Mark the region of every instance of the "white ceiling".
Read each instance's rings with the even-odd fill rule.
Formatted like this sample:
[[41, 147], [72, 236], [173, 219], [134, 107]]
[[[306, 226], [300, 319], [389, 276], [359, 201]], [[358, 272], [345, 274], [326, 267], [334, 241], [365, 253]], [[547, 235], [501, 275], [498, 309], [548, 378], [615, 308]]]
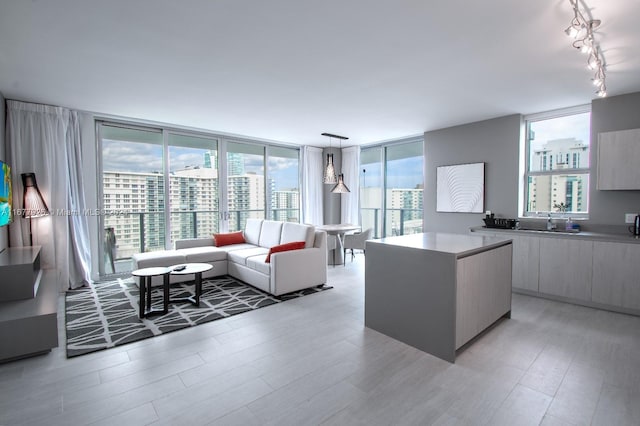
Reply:
[[[531, 113], [588, 103], [595, 97], [585, 57], [571, 47], [563, 31], [573, 16], [569, 0], [492, 0], [480, 1], [458, 0], [437, 1], [415, 0], [134, 0], [0, 0], [0, 90], [6, 98], [37, 102], [295, 144], [329, 145], [322, 131], [349, 136], [344, 146], [396, 139], [444, 127], [516, 113]], [[609, 96], [640, 91], [640, 0], [586, 0], [593, 17], [603, 21], [596, 34], [607, 63], [607, 83]]]

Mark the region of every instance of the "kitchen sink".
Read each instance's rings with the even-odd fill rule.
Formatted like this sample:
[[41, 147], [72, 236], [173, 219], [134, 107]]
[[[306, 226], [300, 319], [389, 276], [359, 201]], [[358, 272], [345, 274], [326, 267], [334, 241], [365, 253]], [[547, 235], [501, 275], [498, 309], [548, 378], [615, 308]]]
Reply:
[[557, 229], [551, 230], [541, 229], [521, 228], [519, 229], [523, 231], [528, 231], [544, 233], [548, 233], [569, 234], [576, 234], [580, 233], [580, 230], [573, 230]]

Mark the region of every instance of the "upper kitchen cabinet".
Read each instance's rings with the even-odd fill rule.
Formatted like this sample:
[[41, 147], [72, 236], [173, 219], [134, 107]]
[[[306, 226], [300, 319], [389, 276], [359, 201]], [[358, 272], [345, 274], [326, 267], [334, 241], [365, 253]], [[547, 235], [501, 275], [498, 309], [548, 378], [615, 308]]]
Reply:
[[607, 132], [598, 134], [597, 190], [640, 190], [640, 167], [638, 167], [640, 160], [640, 129], [633, 129], [621, 131]]

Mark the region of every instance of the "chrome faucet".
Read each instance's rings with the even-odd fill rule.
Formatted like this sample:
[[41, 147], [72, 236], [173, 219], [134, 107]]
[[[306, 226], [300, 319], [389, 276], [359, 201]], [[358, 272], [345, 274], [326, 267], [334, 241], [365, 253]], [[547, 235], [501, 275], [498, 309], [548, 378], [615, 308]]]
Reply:
[[546, 227], [547, 231], [553, 231], [556, 227], [556, 225], [552, 223], [552, 220], [551, 215], [549, 212], [547, 219], [547, 223]]

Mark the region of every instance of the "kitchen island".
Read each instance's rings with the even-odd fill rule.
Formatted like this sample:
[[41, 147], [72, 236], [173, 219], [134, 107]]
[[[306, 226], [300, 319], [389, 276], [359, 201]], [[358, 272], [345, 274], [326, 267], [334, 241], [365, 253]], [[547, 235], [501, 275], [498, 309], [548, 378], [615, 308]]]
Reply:
[[512, 244], [510, 239], [442, 233], [423, 233], [366, 241], [365, 292], [365, 326], [375, 330], [450, 362], [455, 362], [456, 352], [484, 330], [502, 317], [510, 318], [511, 309], [511, 286]]

